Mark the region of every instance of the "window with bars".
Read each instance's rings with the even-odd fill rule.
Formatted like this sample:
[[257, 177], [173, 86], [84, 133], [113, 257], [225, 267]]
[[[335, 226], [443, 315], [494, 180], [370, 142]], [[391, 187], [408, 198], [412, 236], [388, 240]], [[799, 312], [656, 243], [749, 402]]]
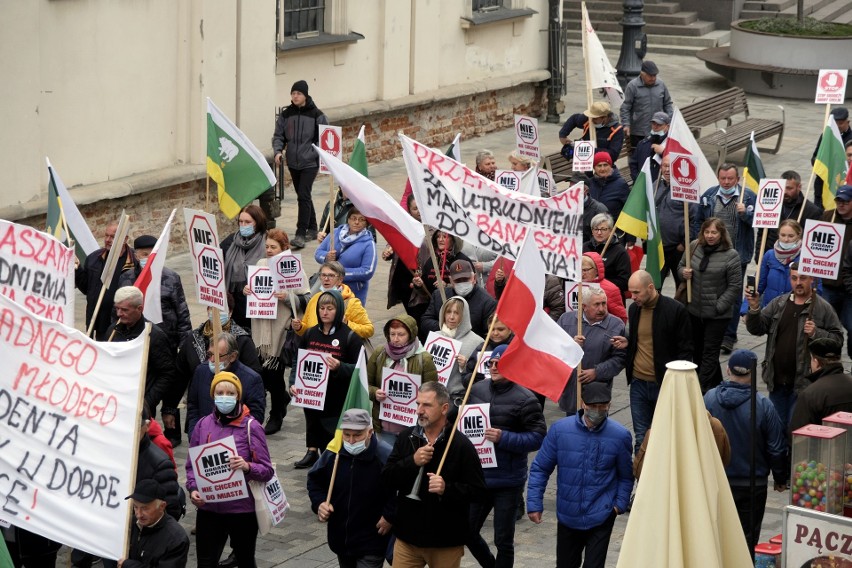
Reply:
[[325, 0], [279, 0], [278, 5], [278, 23], [279, 33], [283, 28], [283, 37], [307, 37], [324, 33], [325, 29]]
[[497, 9], [502, 8], [504, 3], [503, 0], [472, 0], [472, 10], [475, 12], [496, 10]]

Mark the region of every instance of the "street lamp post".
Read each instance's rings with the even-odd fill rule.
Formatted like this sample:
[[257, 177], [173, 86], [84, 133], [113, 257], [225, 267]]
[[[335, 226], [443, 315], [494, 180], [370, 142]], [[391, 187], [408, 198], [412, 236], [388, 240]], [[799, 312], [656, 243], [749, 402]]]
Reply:
[[647, 37], [643, 30], [645, 24], [642, 13], [644, 0], [624, 0], [623, 5], [624, 16], [621, 24], [623, 28], [622, 43], [619, 59], [616, 66], [617, 78], [623, 90], [627, 83], [639, 75], [641, 64], [647, 50]]

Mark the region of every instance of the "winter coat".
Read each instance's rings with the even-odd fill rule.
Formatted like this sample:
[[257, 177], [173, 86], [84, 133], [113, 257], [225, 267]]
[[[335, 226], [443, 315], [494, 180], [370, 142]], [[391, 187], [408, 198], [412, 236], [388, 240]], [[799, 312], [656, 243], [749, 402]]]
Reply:
[[171, 516], [166, 513], [156, 525], [140, 528], [135, 522], [131, 524], [130, 545], [128, 556], [122, 564], [122, 568], [184, 568], [187, 564], [190, 542], [185, 529]]
[[[210, 389], [214, 375], [206, 362], [197, 367], [189, 386], [187, 395], [186, 426], [186, 431], [191, 437], [192, 432], [199, 420], [214, 411], [215, 407], [213, 399], [210, 395]], [[251, 414], [258, 422], [263, 423], [265, 415], [266, 403], [266, 394], [261, 376], [252, 369], [244, 365], [238, 360], [231, 365], [227, 370], [233, 373], [239, 378], [242, 385], [242, 395], [241, 402], [248, 407]]]
[[[672, 199], [670, 187], [664, 178], [659, 180], [655, 197], [661, 241], [664, 248], [673, 248], [679, 246], [686, 247], [686, 230], [684, 224], [683, 202]], [[690, 218], [695, 214], [696, 204], [689, 203], [688, 208]]]
[[[813, 339], [830, 338], [843, 343], [843, 328], [837, 314], [829, 303], [814, 293], [809, 301], [810, 307], [800, 313], [797, 328], [797, 348], [796, 359], [797, 363], [795, 389], [799, 393], [811, 384], [807, 377], [810, 372], [810, 355], [808, 347], [809, 340], [804, 334], [803, 328], [807, 319], [812, 319], [816, 327]], [[746, 316], [746, 327], [750, 334], [758, 336], [767, 335], [765, 356], [762, 366], [762, 377], [771, 393], [774, 389], [774, 358], [779, 324], [790, 296], [786, 294], [773, 299], [765, 308], [755, 312], [749, 310]]]
[[[832, 222], [846, 226], [843, 238], [843, 242], [841, 250], [841, 259], [851, 258], [847, 255], [849, 248], [849, 243], [852, 238], [852, 218], [845, 220], [835, 214], [836, 210], [832, 209], [824, 212], [821, 220]], [[824, 278], [822, 281], [824, 286], [835, 289], [844, 287], [844, 277], [843, 270], [836, 280]], [[848, 268], [845, 272], [848, 274]]]
[[799, 393], [794, 408], [789, 428], [791, 432], [809, 424], [821, 424], [823, 419], [837, 412], [852, 412], [852, 376], [844, 372], [842, 362], [828, 363], [828, 365], [807, 377], [812, 384]]
[[[751, 389], [749, 385], [728, 381], [707, 392], [704, 396], [705, 406], [712, 415], [721, 421], [728, 436], [731, 447], [731, 462], [724, 468], [729, 481], [734, 486], [745, 486], [749, 485], [750, 469], [751, 427], [750, 400]], [[783, 425], [775, 410], [774, 406], [763, 394], [757, 393], [757, 431], [755, 473], [758, 484], [765, 486], [771, 469], [775, 484], [786, 484], [788, 478], [787, 451], [787, 440]]]
[[169, 457], [163, 450], [153, 443], [150, 437], [146, 435], [140, 440], [136, 474], [136, 483], [148, 479], [152, 479], [160, 485], [166, 494], [164, 500], [167, 504], [166, 513], [176, 520], [180, 519], [183, 507], [180, 501], [180, 488], [174, 462]]
[[[514, 338], [514, 333], [510, 333], [507, 339], [501, 342], [495, 342], [489, 337], [486, 342], [482, 342], [474, 348], [467, 360], [464, 371], [462, 374], [462, 380], [464, 388], [467, 388], [476, 366], [479, 355], [482, 350], [484, 344], [487, 343], [485, 349], [483, 362], [487, 361], [490, 352], [500, 345], [508, 345]], [[480, 370], [477, 374], [474, 382], [479, 382], [486, 379], [490, 379], [490, 372], [486, 369], [485, 374]]]
[[[628, 281], [632, 273], [632, 267], [630, 257], [625, 248], [619, 241], [617, 236], [614, 235], [606, 249], [606, 257], [601, 257], [604, 263], [606, 278], [618, 287], [622, 294], [622, 298], [628, 287]], [[600, 255], [606, 245], [606, 241], [600, 243], [592, 239], [583, 243], [583, 252], [594, 252]]]
[[291, 104], [282, 110], [277, 118], [272, 143], [274, 153], [283, 152], [286, 146], [285, 158], [289, 169], [300, 170], [318, 168], [318, 156], [311, 145], [319, 145], [319, 125], [329, 125], [327, 117], [316, 106], [312, 98], [307, 96], [305, 105], [301, 107]]
[[557, 466], [557, 517], [560, 524], [576, 530], [586, 530], [602, 525], [614, 512], [614, 506], [622, 513], [626, 511], [634, 482], [632, 470], [632, 436], [626, 428], [611, 418], [607, 419], [595, 429], [589, 429], [585, 423], [582, 410], [576, 414], [560, 420], [551, 426], [538, 453], [531, 466], [528, 483], [527, 512], [542, 512], [544, 492], [551, 474]]
[[[75, 269], [75, 286], [86, 298], [85, 322], [88, 330], [102, 287], [101, 278], [109, 252], [104, 249], [99, 249], [86, 257], [82, 264]], [[117, 261], [116, 268], [112, 279], [104, 294], [94, 327], [94, 338], [102, 341], [108, 338], [107, 331], [113, 320], [115, 291], [120, 287], [119, 280], [122, 272], [132, 266], [136, 261], [134, 250], [127, 245]]]
[[[344, 303], [344, 312], [348, 327], [364, 340], [372, 337], [374, 333], [374, 325], [370, 320], [363, 303], [359, 300], [346, 284], [342, 284], [340, 290]], [[301, 320], [302, 326], [296, 333], [301, 336], [318, 323], [317, 310], [317, 301], [322, 292], [318, 292], [312, 296], [308, 302]]]
[[[790, 281], [790, 275], [789, 264], [782, 264], [776, 257], [774, 250], [768, 250], [764, 256], [757, 290], [761, 297], [761, 307], [765, 307], [772, 300], [782, 295], [789, 295], [792, 289]], [[741, 305], [740, 314], [745, 315], [749, 308], [747, 300], [745, 297]], [[822, 295], [822, 283], [820, 279], [815, 279], [817, 293]], [[797, 255], [791, 262], [798, 262], [801, 255]]]
[[[607, 151], [614, 163], [618, 158], [622, 150], [624, 139], [624, 130], [615, 114], [610, 113], [605, 124], [595, 125], [596, 137], [596, 151]], [[576, 129], [582, 130], [582, 135], [577, 140], [590, 140], [589, 127], [590, 120], [584, 113], [577, 113], [570, 116], [559, 130], [559, 138], [567, 138], [572, 131]]]
[[[666, 370], [666, 366], [670, 361], [679, 360], [692, 361], [693, 353], [693, 343], [690, 318], [684, 305], [672, 298], [660, 295], [653, 311], [652, 330], [655, 375], [657, 383], [662, 383]], [[637, 331], [639, 327], [642, 310], [636, 303], [632, 303], [629, 308], [629, 330], [626, 363], [626, 376], [628, 384], [633, 380], [634, 361], [637, 353], [638, 341]]]
[[437, 242], [438, 235], [438, 231], [434, 231], [431, 237], [432, 245], [435, 251], [436, 258], [440, 269], [436, 271], [431, 256], [426, 260], [422, 267], [422, 276], [423, 284], [427, 292], [431, 294], [437, 291], [438, 286], [437, 282], [440, 276], [445, 282], [448, 289], [450, 286], [450, 276], [449, 271], [451, 264], [457, 260], [464, 260], [472, 263], [471, 259], [462, 251], [464, 242], [458, 237], [452, 236], [452, 248], [445, 253], [439, 249]]
[[[175, 361], [174, 352], [164, 331], [153, 324], [150, 331], [145, 386], [145, 402], [152, 413], [168, 394], [175, 389], [175, 385], [179, 383]], [[143, 315], [130, 329], [125, 324], [117, 323], [109, 328], [106, 333], [107, 338], [115, 332], [112, 338], [112, 342], [128, 342], [134, 340], [144, 331], [147, 320]]]
[[547, 428], [540, 404], [534, 393], [528, 389], [505, 378], [497, 383], [491, 380], [476, 382], [471, 389], [468, 404], [490, 403], [490, 427], [502, 430], [500, 440], [494, 444], [497, 467], [483, 469], [487, 488], [492, 489], [510, 487], [523, 487], [526, 481], [528, 466], [528, 453], [538, 451], [547, 432]]
[[[336, 464], [336, 475], [330, 502], [334, 510], [327, 522], [327, 539], [329, 547], [334, 553], [343, 556], [360, 557], [366, 555], [385, 556], [390, 535], [379, 535], [375, 526], [383, 516], [392, 524], [395, 496], [381, 481], [381, 473], [392, 449], [387, 443], [380, 441], [375, 434], [371, 437], [369, 445], [362, 453], [353, 456], [343, 448], [338, 453], [324, 452], [317, 463], [308, 471], [307, 488], [313, 512], [317, 513], [320, 505], [327, 501], [329, 484]], [[339, 458], [337, 465], [334, 460], [338, 454]]]
[[[447, 299], [455, 298], [462, 300], [464, 306], [461, 321], [456, 329], [455, 340], [461, 342], [461, 346], [458, 354], [476, 358], [477, 354], [472, 353], [477, 345], [481, 346], [484, 341], [483, 338], [471, 330], [471, 323], [470, 312], [466, 299], [459, 296], [453, 296]], [[451, 397], [451, 400], [459, 396], [463, 396], [465, 389], [462, 379], [462, 371], [457, 363], [454, 362], [451, 367], [451, 371], [446, 385]], [[438, 330], [442, 329], [444, 323], [445, 307], [442, 307], [439, 314], [439, 321]]]
[[[377, 262], [376, 245], [370, 232], [366, 230], [362, 230], [351, 243], [344, 245], [340, 237], [343, 232], [348, 233], [348, 225], [343, 225], [335, 229], [334, 248], [337, 255], [337, 260], [345, 267], [345, 275], [343, 281], [352, 291], [362, 304], [366, 304], [367, 297], [370, 281], [375, 273]], [[318, 264], [323, 264], [326, 260], [330, 245], [330, 239], [327, 235], [315, 252], [315, 259]]]
[[[782, 207], [780, 219], [782, 221], [788, 219], [798, 219], [803, 206], [804, 210], [801, 215], [801, 224], [803, 227], [807, 219], [819, 220], [822, 215], [822, 209], [809, 200], [805, 200], [804, 195], [800, 192], [796, 200], [792, 205], [788, 205], [786, 201], [782, 201]], [[778, 239], [778, 228], [768, 229], [765, 251], [771, 251]], [[761, 242], [764, 229], [756, 229], [756, 244]], [[755, 262], [759, 260], [759, 249], [756, 245]]]
[[593, 175], [588, 178], [589, 196], [605, 205], [612, 218], [617, 220], [630, 192], [630, 188], [617, 169], [613, 169], [611, 174], [605, 178], [603, 178]]
[[[251, 416], [247, 407], [243, 406], [241, 414], [236, 418], [228, 422], [223, 422], [228, 418], [219, 418], [217, 411], [207, 415], [198, 422], [190, 438], [190, 448], [232, 436], [234, 437], [237, 454], [249, 462], [250, 468], [245, 474], [246, 479], [267, 482], [272, 478], [275, 472], [272, 466], [264, 432], [263, 425]], [[201, 508], [208, 512], [220, 514], [241, 513], [251, 513], [255, 511], [253, 498], [250, 494], [243, 498], [231, 501], [205, 503]], [[193, 462], [187, 455], [186, 466], [186, 488], [190, 494], [198, 489]], [[251, 424], [249, 438], [249, 422]]]
[[[473, 291], [464, 298], [469, 310], [470, 325], [473, 332], [482, 338], [488, 334], [488, 318], [496, 311], [497, 301], [485, 291], [483, 287], [475, 285]], [[443, 303], [439, 290], [435, 290], [432, 294], [431, 300], [419, 323], [421, 341], [424, 341], [429, 332], [440, 330], [440, 319]], [[457, 295], [454, 288], [448, 287], [445, 291], [447, 299]]]
[[[184, 337], [192, 330], [190, 314], [180, 276], [174, 271], [164, 266], [161, 281], [161, 306], [163, 321], [157, 325], [166, 333], [171, 347], [175, 351]], [[129, 286], [133, 285], [141, 272], [142, 268], [137, 262], [134, 268], [122, 272], [119, 278], [119, 287]], [[113, 323], [117, 320], [113, 318]]]
[[435, 473], [448, 444], [450, 423], [435, 440], [433, 459], [425, 464], [420, 484], [415, 490], [420, 500], [406, 498], [414, 487], [420, 468], [415, 465], [413, 456], [417, 449], [428, 444], [419, 426], [407, 428], [400, 433], [381, 476], [383, 484], [397, 493], [396, 506], [396, 521], [393, 526], [394, 535], [408, 544], [418, 547], [451, 547], [464, 545], [469, 537], [469, 504], [484, 499], [486, 488], [483, 473], [476, 450], [467, 437], [456, 435], [449, 447], [441, 474], [446, 486], [443, 496], [428, 492], [428, 473]]
[[[736, 215], [738, 222], [736, 236], [736, 242], [732, 243], [739, 256], [741, 265], [750, 263], [754, 254], [755, 244], [754, 230], [752, 226], [756, 199], [756, 195], [747, 190], [743, 199], [746, 211]], [[691, 214], [690, 237], [693, 240], [697, 239], [701, 226], [706, 219], [716, 216], [714, 211], [720, 186], [716, 185], [705, 191], [695, 209]], [[734, 234], [728, 226], [728, 231], [732, 239]], [[738, 201], [738, 194], [732, 198]], [[743, 191], [743, 187], [739, 187], [738, 191]]]
[[645, 84], [641, 77], [636, 77], [627, 84], [624, 90], [624, 100], [620, 108], [620, 114], [621, 122], [625, 128], [630, 128], [630, 136], [647, 136], [650, 132], [650, 124], [654, 113], [661, 111], [665, 112], [671, 117], [673, 113], [673, 103], [667, 87], [658, 77], [655, 83], [649, 86]]
[[544, 309], [553, 320], [556, 321], [566, 312], [565, 299], [565, 281], [554, 275], [546, 275], [545, 279], [544, 302]]
[[[690, 248], [693, 252], [691, 261], [692, 271], [692, 301], [686, 306], [689, 314], [702, 319], [731, 319], [734, 309], [738, 308], [743, 288], [743, 280], [739, 255], [732, 247], [722, 251], [723, 244], [711, 254], [705, 271], [701, 272], [698, 268], [705, 254], [704, 248], [695, 241], [690, 243]], [[686, 266], [686, 258], [684, 254], [678, 266], [678, 276], [683, 279], [683, 271]]]
[[628, 156], [628, 165], [631, 176], [633, 180], [637, 179], [646, 161], [649, 161], [649, 166], [651, 175], [651, 179], [655, 184], [659, 175], [661, 159], [654, 159], [658, 155], [654, 152], [653, 145], [658, 144], [665, 144], [667, 136], [661, 138], [655, 139], [649, 134], [637, 144], [635, 150]]
[[595, 283], [604, 291], [607, 297], [607, 305], [609, 313], [627, 323], [627, 315], [622, 298], [621, 292], [615, 284], [606, 278], [605, 265], [599, 254], [592, 252], [582, 254], [593, 260], [597, 269], [598, 275], [594, 280], [588, 281], [584, 281]]

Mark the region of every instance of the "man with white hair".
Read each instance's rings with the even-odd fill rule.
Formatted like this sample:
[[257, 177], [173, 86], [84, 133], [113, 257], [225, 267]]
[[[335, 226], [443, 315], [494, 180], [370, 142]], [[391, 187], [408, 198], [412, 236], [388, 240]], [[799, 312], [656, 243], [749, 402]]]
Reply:
[[[149, 339], [148, 357], [145, 390], [145, 402], [153, 414], [165, 394], [173, 388], [177, 380], [177, 372], [174, 359], [174, 351], [170, 345], [166, 333], [158, 326], [152, 324]], [[106, 341], [127, 342], [136, 339], [143, 331], [148, 320], [143, 315], [144, 298], [142, 292], [134, 286], [125, 286], [117, 290], [114, 297], [115, 309], [118, 319], [105, 333]]]
[[492, 181], [495, 181], [496, 163], [496, 158], [491, 150], [483, 149], [476, 154], [475, 161], [476, 167], [475, 165], [476, 172]]

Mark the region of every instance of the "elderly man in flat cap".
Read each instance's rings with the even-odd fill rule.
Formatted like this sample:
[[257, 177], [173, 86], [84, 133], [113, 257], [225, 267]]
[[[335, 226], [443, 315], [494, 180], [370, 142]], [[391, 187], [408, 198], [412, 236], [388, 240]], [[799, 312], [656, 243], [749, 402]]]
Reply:
[[625, 134], [630, 137], [631, 148], [635, 149], [641, 140], [650, 134], [650, 124], [655, 113], [662, 111], [671, 117], [673, 113], [673, 103], [666, 85], [657, 77], [659, 72], [657, 65], [653, 61], [647, 60], [642, 63], [640, 75], [628, 83], [624, 91], [625, 98], [620, 110], [621, 122], [624, 126]]

